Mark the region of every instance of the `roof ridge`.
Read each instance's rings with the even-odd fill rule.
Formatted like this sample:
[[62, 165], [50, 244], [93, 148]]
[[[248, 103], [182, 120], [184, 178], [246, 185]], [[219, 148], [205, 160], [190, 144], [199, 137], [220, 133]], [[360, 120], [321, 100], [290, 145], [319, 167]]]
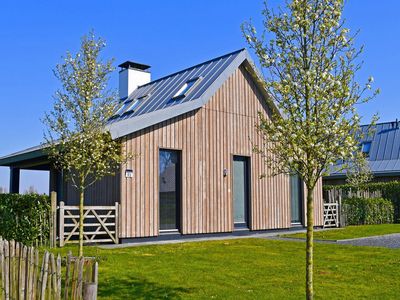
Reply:
[[[391, 121], [379, 122], [373, 125], [374, 126], [386, 124], [391, 124], [397, 122], [395, 121], [399, 122], [399, 120], [395, 120]], [[364, 124], [360, 125], [360, 127], [372, 126], [370, 125], [372, 124]]]
[[152, 84], [159, 81], [172, 76], [182, 73], [186, 71], [200, 66], [211, 62], [217, 60], [239, 53], [247, 49], [245, 48], [241, 48], [241, 49], [222, 55], [208, 60], [197, 64], [186, 68], [167, 75], [166, 75], [140, 86], [138, 86], [138, 89]]

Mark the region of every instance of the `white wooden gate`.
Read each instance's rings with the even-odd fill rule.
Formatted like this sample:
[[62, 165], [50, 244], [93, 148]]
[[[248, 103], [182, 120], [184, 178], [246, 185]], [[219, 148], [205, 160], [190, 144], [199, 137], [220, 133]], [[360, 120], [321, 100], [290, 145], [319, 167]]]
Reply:
[[324, 223], [323, 227], [325, 228], [330, 227], [339, 227], [339, 207], [338, 203], [324, 203]]
[[[119, 205], [119, 204], [115, 202], [115, 206], [84, 206], [84, 243], [102, 243], [111, 242], [118, 244]], [[79, 206], [68, 206], [64, 205], [64, 202], [60, 202], [59, 211], [59, 235], [60, 247], [61, 247], [68, 243], [78, 243], [79, 231]]]

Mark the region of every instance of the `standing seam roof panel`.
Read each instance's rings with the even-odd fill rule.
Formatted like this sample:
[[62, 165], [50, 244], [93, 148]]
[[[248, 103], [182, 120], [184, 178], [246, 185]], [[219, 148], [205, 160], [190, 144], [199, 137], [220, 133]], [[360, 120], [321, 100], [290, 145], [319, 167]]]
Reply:
[[[143, 100], [144, 102], [138, 106], [136, 110], [130, 114], [113, 119], [110, 123], [113, 123], [156, 111], [182, 104], [199, 98], [219, 76], [225, 69], [237, 56], [243, 49], [195, 66], [159, 79], [139, 87], [129, 95], [128, 99], [133, 99], [141, 97], [149, 93], [149, 97]], [[202, 79], [187, 96], [176, 100], [171, 100], [178, 90], [188, 81], [197, 77], [202, 77]]]
[[[381, 175], [385, 173], [400, 173], [400, 123], [392, 122], [387, 122], [385, 123], [379, 123], [372, 127], [374, 131], [371, 137], [366, 137], [360, 138], [360, 143], [367, 141], [371, 141], [371, 147], [368, 159], [372, 171], [380, 174]], [[335, 172], [333, 167], [330, 173], [333, 176], [346, 174], [344, 172]], [[361, 128], [361, 132], [365, 134], [367, 132], [369, 125], [363, 125]]]

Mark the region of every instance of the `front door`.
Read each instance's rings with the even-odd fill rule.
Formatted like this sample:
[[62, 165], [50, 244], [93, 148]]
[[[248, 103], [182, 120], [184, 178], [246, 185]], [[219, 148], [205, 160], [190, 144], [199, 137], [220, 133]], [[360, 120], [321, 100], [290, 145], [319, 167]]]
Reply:
[[248, 158], [241, 156], [234, 156], [233, 159], [233, 205], [234, 225], [236, 229], [242, 227], [247, 228], [249, 219], [249, 173]]
[[160, 150], [159, 155], [159, 217], [160, 231], [179, 231], [180, 227], [180, 156], [180, 152], [173, 150]]

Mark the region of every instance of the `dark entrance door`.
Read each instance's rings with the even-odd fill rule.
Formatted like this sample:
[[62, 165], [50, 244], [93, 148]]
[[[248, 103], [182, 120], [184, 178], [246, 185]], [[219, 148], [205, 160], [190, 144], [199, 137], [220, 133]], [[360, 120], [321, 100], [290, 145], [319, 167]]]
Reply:
[[249, 165], [247, 157], [239, 156], [233, 156], [233, 204], [234, 226], [237, 228], [243, 227], [247, 228], [249, 221], [249, 176]]
[[302, 182], [298, 175], [291, 175], [290, 178], [290, 186], [291, 208], [291, 221], [292, 225], [302, 225], [303, 221], [303, 195]]
[[160, 150], [159, 153], [159, 221], [161, 231], [174, 231], [180, 229], [180, 156], [180, 151], [168, 150]]

